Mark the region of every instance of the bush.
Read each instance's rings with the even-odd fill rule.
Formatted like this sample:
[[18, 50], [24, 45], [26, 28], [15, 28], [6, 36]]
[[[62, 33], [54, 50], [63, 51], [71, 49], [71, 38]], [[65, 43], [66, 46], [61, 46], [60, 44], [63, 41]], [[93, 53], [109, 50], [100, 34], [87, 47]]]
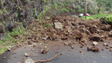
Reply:
[[68, 12], [70, 11], [65, 8], [62, 9], [59, 10], [63, 13], [64, 12]]

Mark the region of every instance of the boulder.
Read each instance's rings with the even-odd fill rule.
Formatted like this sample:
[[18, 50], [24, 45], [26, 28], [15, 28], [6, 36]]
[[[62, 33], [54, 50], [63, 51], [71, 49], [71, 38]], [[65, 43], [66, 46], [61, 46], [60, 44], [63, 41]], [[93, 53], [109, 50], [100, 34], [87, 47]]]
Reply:
[[89, 29], [90, 32], [92, 33], [96, 33], [97, 31], [97, 27], [95, 26], [91, 26]]
[[63, 27], [62, 23], [58, 22], [56, 22], [54, 23], [55, 29], [61, 29], [63, 32]]
[[5, 24], [6, 32], [7, 30], [11, 32], [12, 32], [14, 25], [15, 24], [11, 21], [9, 21], [5, 22]]
[[90, 40], [97, 41], [101, 41], [101, 38], [99, 34], [92, 34], [89, 38]]
[[90, 50], [94, 52], [99, 52], [99, 48], [97, 46], [93, 46], [93, 48], [92, 46]]

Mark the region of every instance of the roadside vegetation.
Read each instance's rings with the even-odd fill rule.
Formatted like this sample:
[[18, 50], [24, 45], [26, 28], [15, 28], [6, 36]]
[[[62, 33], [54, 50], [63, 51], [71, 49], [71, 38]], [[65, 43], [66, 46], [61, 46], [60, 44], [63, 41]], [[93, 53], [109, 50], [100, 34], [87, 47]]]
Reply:
[[[107, 16], [112, 15], [112, 14], [99, 14], [95, 15], [87, 16], [87, 20], [90, 19], [99, 19]], [[85, 19], [85, 16], [83, 16], [82, 19]]]

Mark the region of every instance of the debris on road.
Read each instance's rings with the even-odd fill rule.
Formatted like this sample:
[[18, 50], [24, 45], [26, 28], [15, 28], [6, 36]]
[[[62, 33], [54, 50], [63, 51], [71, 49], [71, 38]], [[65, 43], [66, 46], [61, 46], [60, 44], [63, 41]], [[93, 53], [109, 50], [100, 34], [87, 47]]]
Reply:
[[104, 43], [103, 46], [108, 46], [108, 44], [106, 43]]
[[5, 55], [3, 58], [4, 59], [6, 59]]
[[[29, 58], [25, 59], [23, 63], [33, 63], [44, 62], [48, 62], [55, 58], [56, 57], [60, 55], [61, 55], [63, 54], [58, 54], [49, 59], [43, 60], [39, 60], [35, 61], [32, 59], [28, 57]], [[21, 63], [22, 63], [22, 62], [21, 61]]]
[[97, 43], [99, 42], [93, 41], [93, 45], [95, 45], [95, 46], [99, 44]]
[[41, 53], [44, 54], [48, 52], [48, 47], [46, 45], [45, 47], [41, 49]]
[[99, 52], [99, 48], [97, 46], [93, 46], [93, 48], [92, 46], [90, 50], [94, 52]]
[[87, 51], [99, 52], [99, 48], [98, 47], [93, 45], [90, 49], [90, 47], [87, 47]]
[[25, 55], [27, 58], [30, 54], [31, 53], [25, 53]]

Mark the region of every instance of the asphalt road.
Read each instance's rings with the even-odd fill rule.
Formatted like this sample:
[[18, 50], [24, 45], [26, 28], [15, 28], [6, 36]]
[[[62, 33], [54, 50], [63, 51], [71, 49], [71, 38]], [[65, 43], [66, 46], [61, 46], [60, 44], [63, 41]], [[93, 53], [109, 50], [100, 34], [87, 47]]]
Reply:
[[[26, 57], [25, 57], [24, 53], [30, 53], [29, 57], [33, 59], [34, 60], [45, 60], [46, 58], [50, 58], [59, 53], [61, 53], [63, 54], [59, 56], [48, 62], [43, 62], [46, 63], [112, 63], [112, 52], [110, 52], [108, 48], [107, 50], [104, 46], [100, 46], [100, 49], [104, 48], [104, 51], [100, 50], [100, 52], [97, 52], [87, 51], [87, 47], [85, 46], [84, 48], [80, 48], [80, 45], [79, 44], [75, 44], [74, 47], [74, 49], [72, 49], [68, 46], [64, 46], [63, 43], [55, 43], [51, 44], [48, 46], [49, 50], [47, 54], [41, 54], [40, 51], [42, 46], [39, 45], [39, 44], [34, 48], [31, 46], [27, 46], [27, 45], [14, 49], [14, 48], [10, 51], [12, 52], [5, 52], [4, 54], [0, 55], [0, 63], [12, 63], [23, 62], [25, 58], [28, 58]], [[6, 58], [7, 59], [3, 59], [4, 55]], [[82, 53], [79, 52], [82, 51]], [[102, 43], [100, 44], [102, 45]]]

